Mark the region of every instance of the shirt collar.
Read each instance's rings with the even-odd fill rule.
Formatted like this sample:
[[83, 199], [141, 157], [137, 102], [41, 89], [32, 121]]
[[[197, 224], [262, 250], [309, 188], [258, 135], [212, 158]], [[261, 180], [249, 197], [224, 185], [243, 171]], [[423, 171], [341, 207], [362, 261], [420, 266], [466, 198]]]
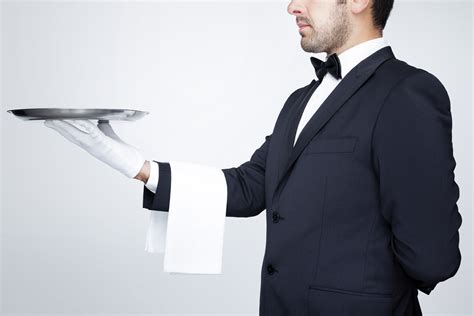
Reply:
[[[372, 39], [358, 44], [346, 50], [339, 55], [338, 56], [341, 66], [341, 80], [358, 64], [363, 60], [371, 55], [380, 49], [388, 45], [387, 41], [382, 37]], [[326, 56], [327, 61], [328, 56]]]

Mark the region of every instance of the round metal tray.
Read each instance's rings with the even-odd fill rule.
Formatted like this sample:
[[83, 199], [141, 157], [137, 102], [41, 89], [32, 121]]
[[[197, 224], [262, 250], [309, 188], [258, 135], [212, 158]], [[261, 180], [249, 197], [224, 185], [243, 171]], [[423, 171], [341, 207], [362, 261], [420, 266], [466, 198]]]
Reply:
[[24, 108], [20, 109], [13, 109], [6, 111], [23, 120], [35, 120], [58, 119], [93, 119], [106, 121], [111, 120], [135, 121], [150, 113], [149, 112], [130, 109], [114, 109], [92, 108]]

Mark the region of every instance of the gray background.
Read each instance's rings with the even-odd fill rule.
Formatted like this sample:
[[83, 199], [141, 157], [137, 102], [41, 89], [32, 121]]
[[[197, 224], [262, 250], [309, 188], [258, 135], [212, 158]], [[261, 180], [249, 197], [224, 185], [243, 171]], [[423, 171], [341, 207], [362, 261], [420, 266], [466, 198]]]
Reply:
[[[24, 2], [1, 3], [1, 224], [2, 274], [0, 311], [6, 315], [26, 313], [108, 314], [115, 313], [258, 313], [260, 267], [265, 243], [265, 214], [250, 218], [226, 218], [223, 275], [171, 275], [163, 272], [162, 255], [145, 253], [144, 247], [149, 211], [141, 207], [143, 186], [139, 181], [127, 179], [38, 122], [23, 122], [4, 111], [11, 108], [32, 107], [118, 107], [151, 111], [150, 115], [137, 122], [113, 122], [118, 134], [126, 141], [141, 149], [149, 159], [188, 161], [222, 167], [237, 166], [246, 161], [271, 131], [281, 107], [291, 92], [308, 83], [315, 75], [307, 54], [302, 50], [294, 16], [287, 14], [287, 1], [245, 2]], [[396, 2], [384, 34], [397, 58], [436, 74], [448, 91], [452, 103], [454, 153], [457, 163], [455, 174], [462, 193], [458, 205], [463, 218], [461, 237], [462, 265], [454, 278], [439, 284], [430, 296], [418, 293], [425, 314], [467, 315], [472, 313], [472, 227], [472, 80], [473, 4], [469, 1]]]

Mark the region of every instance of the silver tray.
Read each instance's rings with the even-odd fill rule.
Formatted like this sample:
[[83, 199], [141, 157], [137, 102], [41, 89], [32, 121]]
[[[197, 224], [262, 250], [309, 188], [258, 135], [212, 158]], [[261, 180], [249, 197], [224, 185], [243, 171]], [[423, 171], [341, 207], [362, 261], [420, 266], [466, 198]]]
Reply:
[[6, 111], [23, 120], [35, 120], [58, 119], [93, 119], [105, 121], [112, 120], [135, 121], [150, 113], [148, 112], [129, 109], [114, 109], [92, 108], [85, 108], [81, 109], [77, 108], [24, 108], [20, 109], [13, 109]]

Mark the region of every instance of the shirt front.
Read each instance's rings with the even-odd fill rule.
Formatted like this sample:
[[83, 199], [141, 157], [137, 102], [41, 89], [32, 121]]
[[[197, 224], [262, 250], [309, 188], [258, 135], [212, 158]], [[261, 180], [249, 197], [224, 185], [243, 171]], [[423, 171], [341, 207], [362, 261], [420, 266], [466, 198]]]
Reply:
[[373, 39], [363, 42], [352, 47], [346, 50], [339, 55], [338, 55], [341, 66], [341, 79], [337, 79], [329, 73], [324, 76], [321, 83], [314, 92], [308, 102], [300, 119], [293, 145], [295, 145], [301, 131], [320, 106], [350, 71], [363, 60], [382, 48], [389, 45], [383, 37]]

